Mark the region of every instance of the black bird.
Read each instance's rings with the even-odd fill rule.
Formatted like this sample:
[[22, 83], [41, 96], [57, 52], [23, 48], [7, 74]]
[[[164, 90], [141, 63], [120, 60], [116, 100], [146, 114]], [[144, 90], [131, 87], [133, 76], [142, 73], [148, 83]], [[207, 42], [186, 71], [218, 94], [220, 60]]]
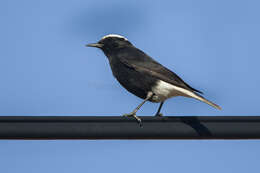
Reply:
[[165, 100], [172, 97], [179, 96], [194, 98], [201, 101], [206, 103], [218, 109], [222, 108], [201, 96], [202, 92], [193, 88], [182, 80], [182, 79], [173, 72], [168, 69], [153, 59], [141, 50], [137, 48], [124, 37], [119, 35], [113, 34], [105, 35], [98, 43], [90, 44], [85, 45], [91, 47], [96, 47], [101, 49], [107, 57], [109, 61], [114, 77], [118, 80], [120, 84], [130, 92], [144, 100], [139, 106], [130, 113], [124, 116], [133, 116], [139, 123], [141, 126], [141, 119], [135, 115], [136, 113], [145, 102], [148, 101], [160, 103], [156, 116], [161, 116], [160, 111]]

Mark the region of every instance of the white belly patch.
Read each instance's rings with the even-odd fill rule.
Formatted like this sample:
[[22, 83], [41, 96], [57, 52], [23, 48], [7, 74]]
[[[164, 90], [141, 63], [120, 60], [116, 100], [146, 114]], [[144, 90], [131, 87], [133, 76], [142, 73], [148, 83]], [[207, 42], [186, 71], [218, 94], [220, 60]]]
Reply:
[[167, 99], [172, 97], [179, 96], [194, 97], [195, 95], [194, 93], [190, 91], [180, 87], [172, 85], [172, 84], [165, 82], [161, 80], [158, 80], [156, 84], [152, 89], [152, 92], [156, 95], [151, 99], [155, 102], [161, 102]]

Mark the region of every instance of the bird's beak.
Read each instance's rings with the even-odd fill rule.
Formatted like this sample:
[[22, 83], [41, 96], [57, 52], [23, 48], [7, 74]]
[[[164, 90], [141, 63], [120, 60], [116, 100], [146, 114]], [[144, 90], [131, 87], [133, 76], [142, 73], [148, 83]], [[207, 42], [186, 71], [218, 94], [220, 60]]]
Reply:
[[97, 43], [93, 43], [91, 44], [87, 44], [86, 47], [93, 47], [102, 48], [103, 46], [103, 44]]

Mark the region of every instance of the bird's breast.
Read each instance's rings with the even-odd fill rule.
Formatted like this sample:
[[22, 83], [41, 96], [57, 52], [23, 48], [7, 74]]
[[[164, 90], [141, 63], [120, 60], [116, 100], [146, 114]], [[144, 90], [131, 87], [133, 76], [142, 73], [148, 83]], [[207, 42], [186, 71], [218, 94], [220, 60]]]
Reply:
[[126, 66], [119, 61], [116, 61], [116, 58], [114, 61], [110, 61], [110, 65], [114, 76], [119, 82], [123, 87], [133, 94], [143, 99], [145, 99], [147, 95], [148, 92], [151, 91], [152, 86], [154, 86], [156, 82], [156, 79], [146, 74], [145, 74], [138, 72], [137, 71]]

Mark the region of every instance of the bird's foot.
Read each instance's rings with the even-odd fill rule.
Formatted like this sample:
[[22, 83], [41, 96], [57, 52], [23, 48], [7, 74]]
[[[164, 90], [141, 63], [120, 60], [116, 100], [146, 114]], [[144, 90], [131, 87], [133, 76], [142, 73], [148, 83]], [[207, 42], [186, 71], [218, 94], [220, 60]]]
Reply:
[[134, 117], [137, 121], [141, 128], [142, 126], [142, 120], [137, 116], [135, 112], [130, 112], [132, 113], [122, 115], [125, 117]]
[[159, 117], [163, 117], [163, 114], [162, 113], [158, 113], [154, 116]]
[[124, 114], [121, 116], [128, 117], [134, 117], [132, 116], [136, 113], [127, 113], [129, 114]]

